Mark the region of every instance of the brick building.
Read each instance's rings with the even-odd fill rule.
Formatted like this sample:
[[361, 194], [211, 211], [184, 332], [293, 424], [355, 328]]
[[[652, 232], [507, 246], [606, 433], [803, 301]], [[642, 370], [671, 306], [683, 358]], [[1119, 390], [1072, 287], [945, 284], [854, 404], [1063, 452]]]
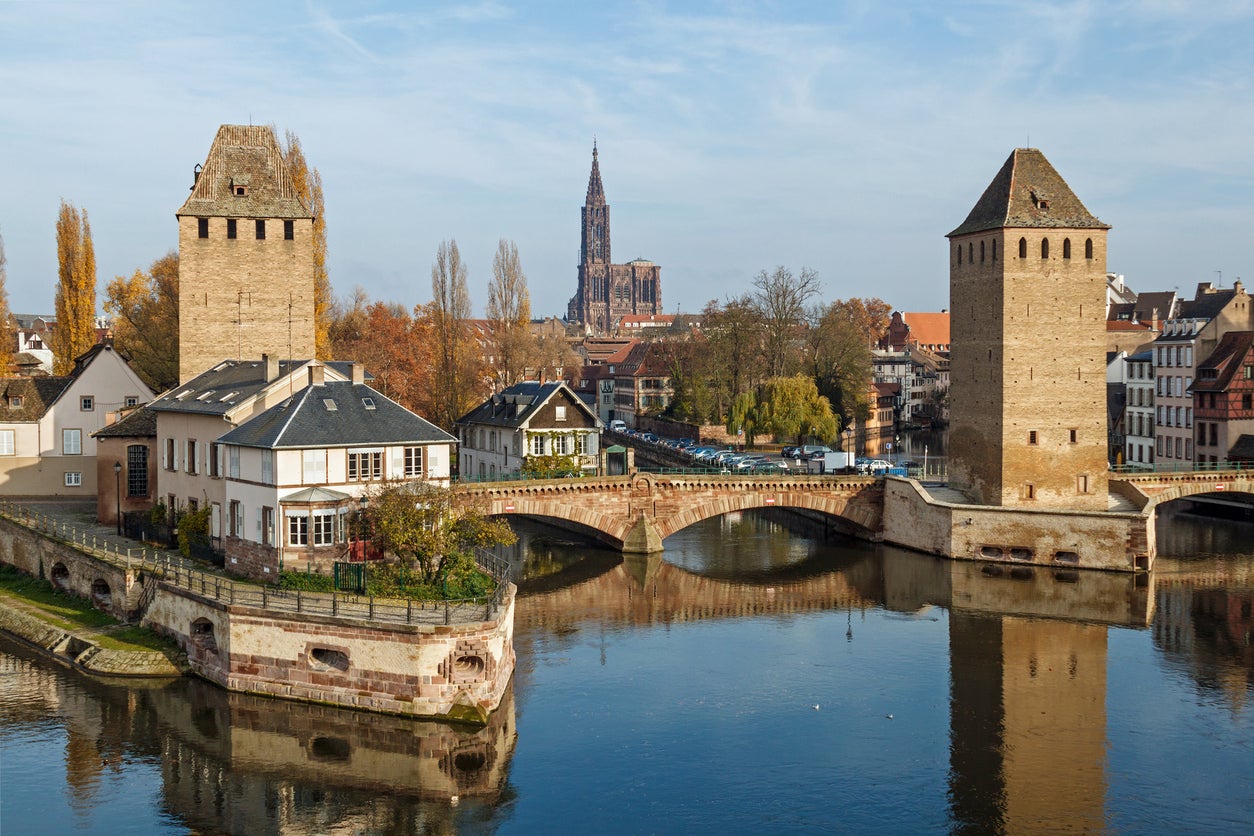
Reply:
[[577, 292], [568, 304], [568, 319], [582, 324], [593, 332], [604, 334], [614, 330], [625, 315], [657, 315], [662, 313], [660, 266], [644, 259], [636, 259], [626, 264], [613, 264], [611, 259], [610, 208], [606, 202], [599, 169], [597, 148], [594, 144], [592, 165], [582, 219], [580, 259]]
[[176, 214], [179, 226], [179, 380], [184, 383], [222, 360], [269, 356], [289, 359], [314, 357], [314, 294], [313, 217], [297, 195], [272, 128], [265, 126], [222, 125], [219, 129], [202, 168], [198, 166], [190, 195]]
[[1107, 439], [1105, 346], [1107, 226], [1091, 214], [1038, 149], [1015, 149], [962, 224], [950, 233], [951, 345], [950, 483], [985, 505], [1102, 510], [1107, 509]]

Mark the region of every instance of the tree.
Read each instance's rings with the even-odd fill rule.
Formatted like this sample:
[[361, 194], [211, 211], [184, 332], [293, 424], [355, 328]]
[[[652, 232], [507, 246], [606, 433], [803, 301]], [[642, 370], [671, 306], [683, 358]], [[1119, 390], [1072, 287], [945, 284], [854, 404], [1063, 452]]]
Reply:
[[364, 290], [357, 288], [351, 298], [342, 305], [337, 305], [329, 326], [335, 358], [359, 362], [374, 375], [372, 385], [383, 394], [411, 410], [423, 415], [432, 415], [432, 333], [429, 317], [412, 315], [399, 303], [371, 302]]
[[727, 300], [722, 306], [715, 301], [708, 303], [703, 312], [703, 331], [708, 341], [709, 355], [709, 374], [711, 382], [712, 413], [720, 420], [727, 415], [737, 397], [753, 388], [762, 379], [764, 368], [765, 327], [760, 314], [751, 297], [744, 296]]
[[50, 334], [51, 347], [54, 353], [54, 373], [60, 375], [68, 374], [73, 368], [75, 359], [88, 350], [97, 342], [95, 326], [96, 304], [96, 270], [93, 245], [87, 213], [62, 200], [56, 227], [58, 258], [58, 284], [55, 298], [56, 326]]
[[852, 298], [848, 300], [837, 300], [814, 311], [811, 326], [807, 333], [807, 357], [811, 373], [821, 394], [828, 398], [837, 414], [843, 417], [846, 424], [868, 418], [870, 409], [869, 389], [873, 376], [871, 348], [887, 327], [891, 306], [877, 298]]
[[777, 438], [795, 438], [798, 445], [804, 444], [811, 438], [818, 438], [825, 442], [833, 440], [840, 434], [840, 420], [834, 414], [830, 402], [820, 394], [812, 378], [802, 373], [794, 376], [769, 379], [759, 388], [755, 426], [762, 432], [769, 432]]
[[289, 129], [285, 131], [283, 154], [295, 192], [313, 216], [314, 307], [315, 349], [317, 358], [326, 360], [334, 356], [330, 332], [334, 299], [326, 265], [327, 247], [325, 208], [321, 176], [318, 169], [309, 167], [298, 136]]
[[[654, 343], [652, 349], [657, 351], [666, 365], [673, 395], [664, 414], [676, 420], [700, 424], [707, 423], [715, 409], [715, 400], [710, 381], [710, 348], [703, 336], [694, 333], [685, 339], [671, 339]], [[721, 420], [721, 413], [715, 416], [715, 420]]]
[[467, 271], [454, 239], [440, 243], [432, 270], [432, 302], [429, 308], [435, 344], [435, 422], [450, 432], [454, 424], [478, 399], [479, 386], [476, 377], [469, 323], [471, 307], [467, 286]]
[[493, 274], [488, 290], [487, 317], [490, 323], [494, 345], [495, 376], [502, 389], [524, 378], [526, 368], [534, 362], [537, 347], [535, 338], [530, 329], [530, 303], [526, 277], [523, 273], [515, 243], [501, 238], [493, 262]]
[[137, 269], [130, 278], [118, 276], [108, 286], [104, 309], [111, 315], [115, 346], [128, 358], [136, 372], [153, 391], [160, 392], [177, 385], [179, 364], [179, 270], [178, 252], [172, 251], [153, 262], [147, 273]]
[[420, 574], [425, 583], [433, 583], [452, 574], [474, 570], [474, 549], [511, 544], [517, 539], [504, 520], [489, 518], [478, 508], [457, 500], [452, 490], [427, 483], [391, 480], [377, 484], [368, 491], [366, 517], [371, 539], [375, 547], [391, 555]]
[[798, 277], [781, 265], [771, 273], [762, 270], [754, 279], [753, 303], [764, 324], [766, 337], [765, 356], [768, 377], [781, 377], [793, 371], [798, 366], [799, 352], [792, 348], [800, 342], [809, 301], [820, 292], [818, 273], [804, 267]]
[[13, 371], [16, 345], [7, 289], [6, 258], [4, 248], [3, 237], [0, 235], [0, 375], [8, 375]]

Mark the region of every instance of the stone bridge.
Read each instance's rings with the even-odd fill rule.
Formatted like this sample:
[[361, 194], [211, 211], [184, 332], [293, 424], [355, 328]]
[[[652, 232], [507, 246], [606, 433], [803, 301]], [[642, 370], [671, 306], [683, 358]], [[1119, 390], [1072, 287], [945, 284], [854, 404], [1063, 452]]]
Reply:
[[1202, 471], [1112, 475], [1109, 482], [1111, 492], [1119, 495], [1135, 504], [1143, 514], [1152, 514], [1156, 506], [1173, 500], [1196, 495], [1228, 492], [1254, 494], [1254, 471], [1233, 469]]
[[645, 554], [663, 551], [663, 539], [701, 520], [733, 512], [762, 508], [787, 508], [814, 511], [835, 519], [844, 532], [868, 539], [879, 539], [882, 532], [883, 504], [883, 482], [869, 477], [676, 475], [638, 473], [628, 476], [458, 485], [457, 491], [465, 499], [479, 504], [490, 515], [520, 515], [576, 524], [609, 545], [627, 553]]

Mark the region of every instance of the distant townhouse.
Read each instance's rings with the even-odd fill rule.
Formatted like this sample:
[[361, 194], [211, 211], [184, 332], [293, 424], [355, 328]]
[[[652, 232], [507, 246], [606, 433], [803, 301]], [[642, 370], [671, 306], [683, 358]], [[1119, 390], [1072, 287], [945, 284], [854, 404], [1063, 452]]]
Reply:
[[668, 407], [674, 395], [668, 364], [665, 360], [662, 347], [657, 343], [642, 343], [632, 347], [623, 361], [615, 365], [613, 374], [615, 405], [615, 417], [624, 421], [628, 427], [635, 427], [640, 415], [660, 413]]
[[11, 320], [15, 341], [15, 357], [19, 369], [23, 375], [52, 374], [54, 356], [50, 346], [50, 334], [55, 325], [55, 315], [12, 314]]
[[878, 347], [899, 352], [903, 351], [909, 346], [916, 346], [936, 354], [947, 354], [950, 349], [950, 314], [946, 309], [939, 312], [893, 312], [887, 330]]
[[1244, 452], [1254, 438], [1254, 331], [1231, 331], [1223, 335], [1214, 351], [1198, 364], [1197, 375], [1191, 388], [1194, 405], [1195, 425], [1195, 456], [1198, 464], [1218, 464], [1234, 460], [1243, 460]]
[[120, 353], [107, 343], [99, 343], [77, 358], [69, 376], [0, 378], [0, 494], [15, 495], [92, 497], [97, 493], [97, 443], [93, 434], [108, 424], [122, 409], [147, 402], [154, 396]]
[[516, 476], [523, 471], [529, 458], [543, 456], [573, 456], [579, 469], [588, 475], [596, 472], [599, 452], [600, 422], [595, 411], [565, 382], [544, 383], [529, 381], [514, 385], [492, 396], [458, 420], [456, 426], [460, 442], [459, 474], [462, 479], [494, 480]]
[[1124, 464], [1149, 465], [1154, 464], [1155, 412], [1155, 379], [1152, 349], [1126, 357], [1126, 384], [1125, 413], [1123, 421], [1124, 437], [1124, 451], [1123, 460]]

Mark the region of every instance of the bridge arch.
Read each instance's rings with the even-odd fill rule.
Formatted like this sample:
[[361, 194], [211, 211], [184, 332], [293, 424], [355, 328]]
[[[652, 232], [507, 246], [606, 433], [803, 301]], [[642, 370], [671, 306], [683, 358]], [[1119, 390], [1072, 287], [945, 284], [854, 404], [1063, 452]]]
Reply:
[[1159, 490], [1145, 491], [1150, 498], [1142, 510], [1147, 514], [1154, 513], [1158, 506], [1179, 499], [1208, 494], [1218, 496], [1231, 493], [1254, 494], [1254, 479], [1244, 475], [1238, 478], [1224, 477], [1217, 478], [1210, 474], [1194, 474], [1203, 478], [1172, 480], [1164, 487]]

